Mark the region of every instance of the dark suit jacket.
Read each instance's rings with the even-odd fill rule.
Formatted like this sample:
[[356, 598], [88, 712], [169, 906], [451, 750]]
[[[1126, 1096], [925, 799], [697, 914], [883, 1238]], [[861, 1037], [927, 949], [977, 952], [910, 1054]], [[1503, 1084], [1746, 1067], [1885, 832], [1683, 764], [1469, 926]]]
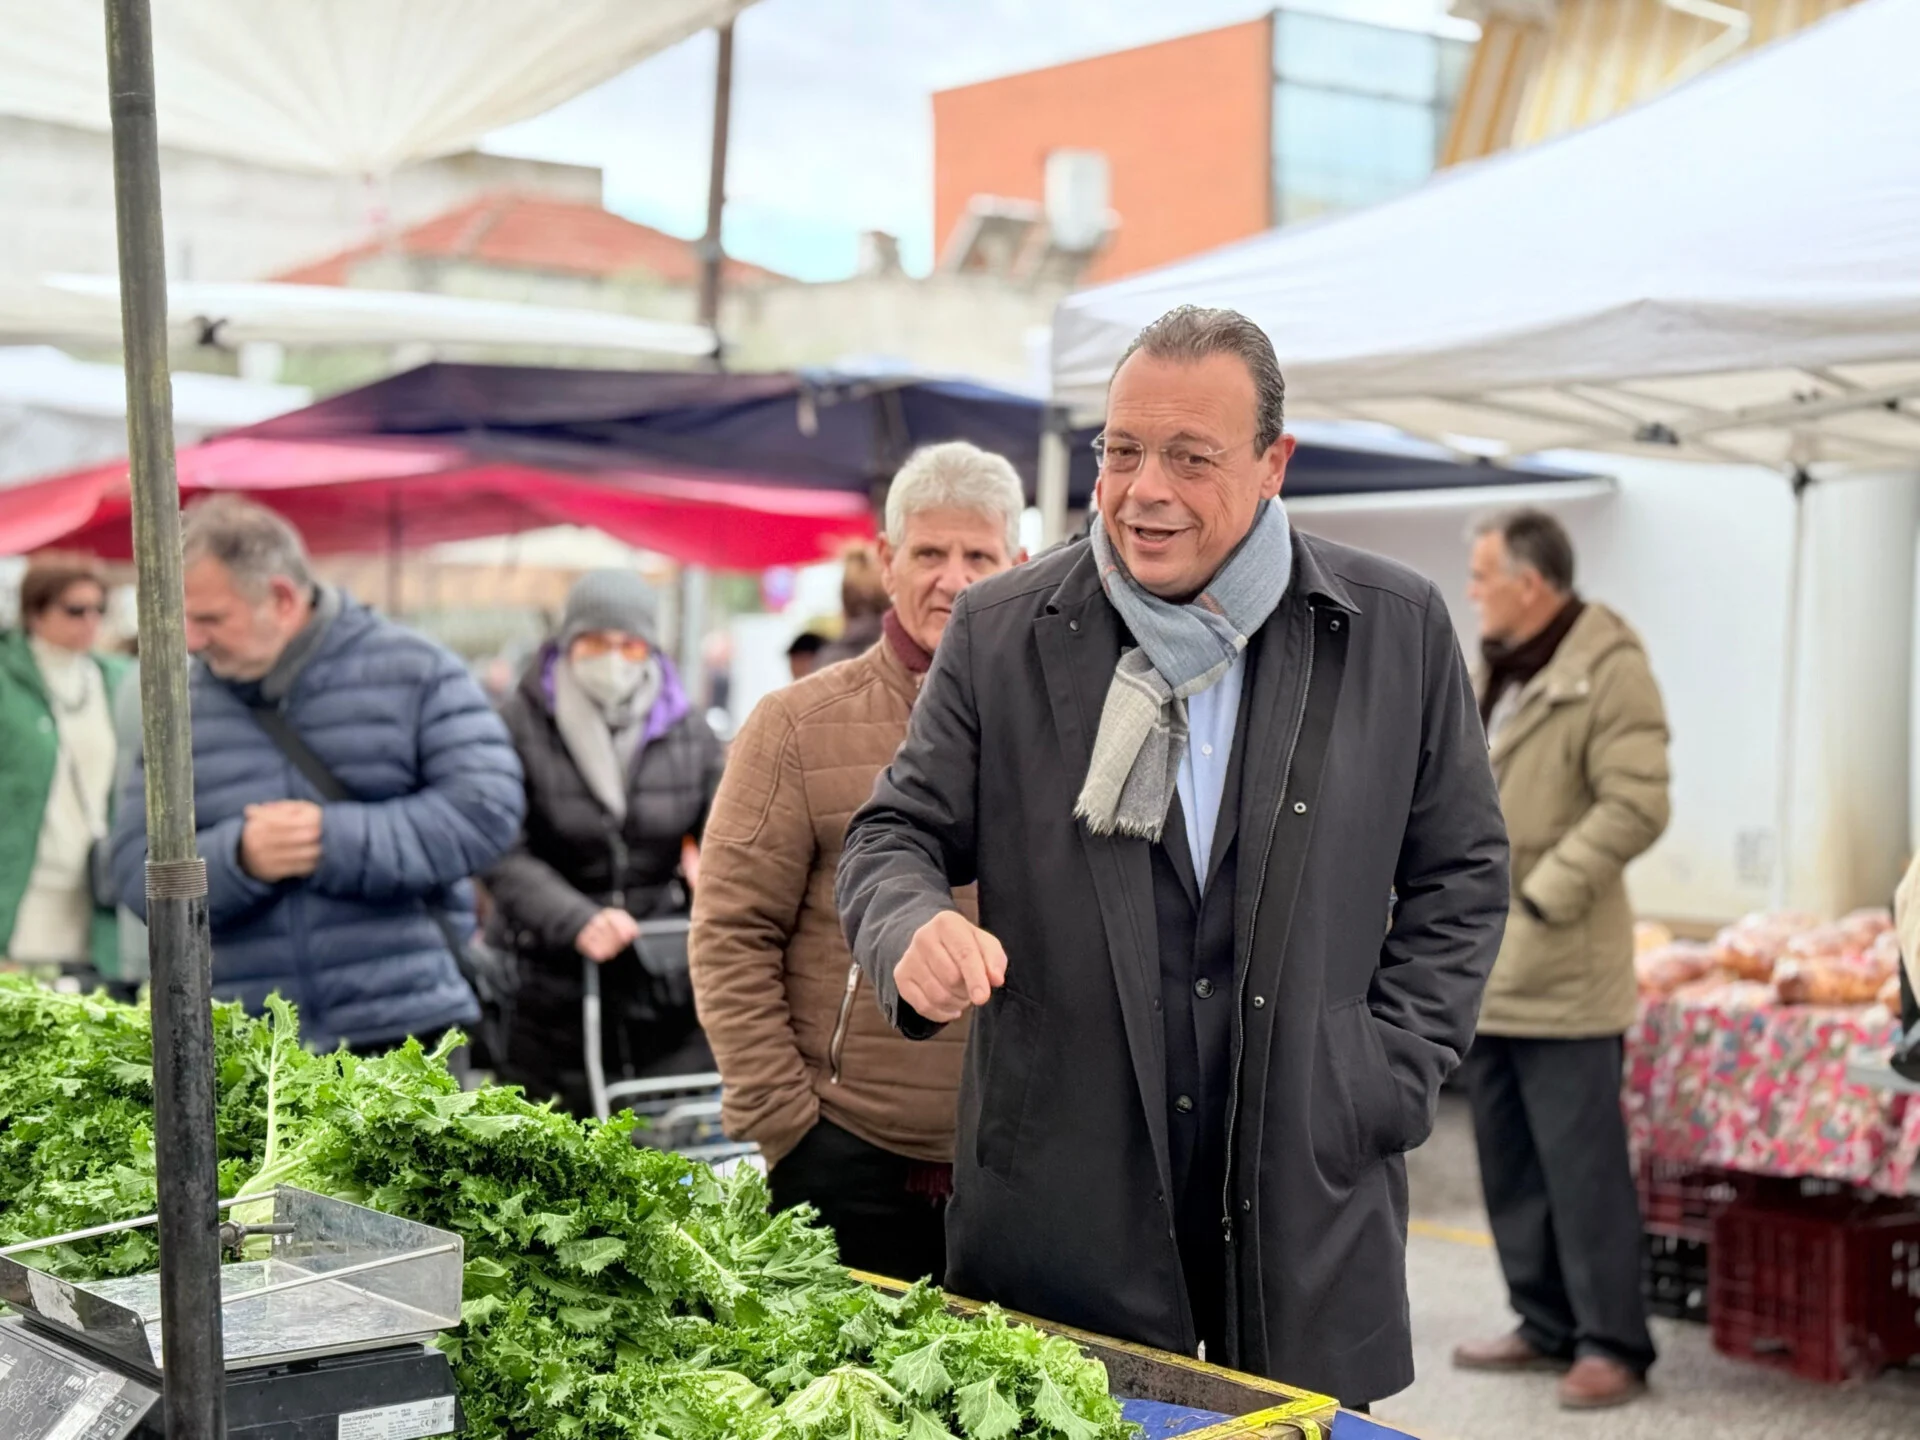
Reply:
[[[1231, 1153], [1226, 1191], [1228, 1354], [1208, 1358], [1364, 1403], [1401, 1389], [1413, 1379], [1404, 1266], [1408, 1195], [1401, 1153], [1428, 1136], [1439, 1086], [1469, 1045], [1482, 986], [1500, 943], [1507, 905], [1507, 845], [1474, 698], [1445, 605], [1431, 582], [1392, 562], [1296, 533], [1291, 590], [1256, 636], [1239, 805], [1243, 856], [1235, 895], [1235, 1081], [1224, 1124]], [[1165, 1349], [1191, 1353], [1196, 1342], [1174, 1235], [1154, 889], [1147, 842], [1091, 836], [1071, 815], [1125, 631], [1099, 584], [1090, 547], [1075, 544], [967, 590], [958, 602], [899, 755], [850, 829], [837, 889], [850, 940], [892, 1020], [910, 1035], [933, 1028], [900, 1000], [891, 973], [918, 927], [951, 903], [951, 887], [978, 881], [981, 919], [1009, 953], [1007, 985], [975, 1016], [960, 1100], [948, 1285], [958, 1293]]]

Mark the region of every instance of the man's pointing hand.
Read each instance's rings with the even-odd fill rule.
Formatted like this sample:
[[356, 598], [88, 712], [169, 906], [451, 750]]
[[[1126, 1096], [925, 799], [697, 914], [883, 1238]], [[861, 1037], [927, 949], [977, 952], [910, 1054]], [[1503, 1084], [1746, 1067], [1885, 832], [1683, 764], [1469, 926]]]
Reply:
[[956, 911], [943, 911], [918, 929], [893, 973], [900, 996], [927, 1020], [943, 1024], [959, 1019], [970, 1008], [987, 1004], [993, 990], [1006, 982], [1007, 958], [1003, 947], [991, 934], [971, 924]]

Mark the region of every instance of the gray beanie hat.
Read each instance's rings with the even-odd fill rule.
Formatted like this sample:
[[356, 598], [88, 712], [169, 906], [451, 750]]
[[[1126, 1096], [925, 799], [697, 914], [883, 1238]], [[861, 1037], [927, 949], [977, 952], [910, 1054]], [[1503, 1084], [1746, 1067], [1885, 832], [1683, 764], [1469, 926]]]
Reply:
[[559, 640], [563, 650], [582, 634], [598, 631], [617, 631], [643, 638], [651, 645], [658, 646], [658, 600], [653, 588], [633, 572], [609, 569], [591, 572], [583, 576], [568, 593]]

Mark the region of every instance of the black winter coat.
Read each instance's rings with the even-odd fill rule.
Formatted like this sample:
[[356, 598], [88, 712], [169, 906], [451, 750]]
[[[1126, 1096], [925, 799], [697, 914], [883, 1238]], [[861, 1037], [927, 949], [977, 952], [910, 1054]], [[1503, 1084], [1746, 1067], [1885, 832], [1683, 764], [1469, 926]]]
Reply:
[[[526, 1055], [553, 1046], [564, 1070], [579, 1065], [582, 958], [573, 946], [580, 929], [602, 908], [618, 905], [640, 919], [686, 914], [689, 901], [681, 869], [683, 839], [702, 835], [725, 758], [721, 744], [702, 717], [689, 712], [644, 747], [637, 765], [630, 767], [627, 816], [619, 825], [588, 788], [561, 737], [543, 681], [548, 656], [539, 655], [500, 709], [525, 773], [526, 819], [516, 846], [483, 877], [495, 906], [486, 934], [492, 947], [513, 957], [519, 990], [513, 1008], [519, 1033], [512, 1048]], [[603, 969], [610, 1011], [625, 1005], [631, 1017], [651, 1003], [631, 985], [617, 995], [631, 960]], [[525, 1068], [510, 1061], [502, 1067], [519, 1083], [535, 1083]], [[689, 990], [680, 1029], [694, 1029]], [[640, 1014], [640, 1019], [673, 1021], [676, 1017]]]
[[918, 926], [951, 904], [951, 888], [978, 881], [981, 920], [1009, 955], [1006, 983], [973, 1018], [959, 1107], [947, 1285], [959, 1294], [1172, 1351], [1194, 1353], [1196, 1337], [1175, 1230], [1169, 1139], [1172, 1123], [1218, 1123], [1231, 1150], [1221, 1220], [1227, 1235], [1225, 1363], [1361, 1403], [1395, 1392], [1413, 1379], [1404, 1263], [1408, 1198], [1402, 1153], [1428, 1136], [1440, 1084], [1465, 1052], [1507, 914], [1507, 844], [1474, 697], [1446, 607], [1431, 581], [1386, 560], [1296, 533], [1292, 587], [1254, 639], [1238, 813], [1242, 850], [1234, 899], [1233, 1092], [1224, 1115], [1170, 1114], [1151, 849], [1143, 839], [1093, 836], [1071, 816], [1125, 635], [1084, 544], [973, 585], [959, 598], [899, 754], [849, 829], [837, 890], [854, 953], [895, 1024], [911, 1036], [933, 1028], [899, 999], [892, 972]]

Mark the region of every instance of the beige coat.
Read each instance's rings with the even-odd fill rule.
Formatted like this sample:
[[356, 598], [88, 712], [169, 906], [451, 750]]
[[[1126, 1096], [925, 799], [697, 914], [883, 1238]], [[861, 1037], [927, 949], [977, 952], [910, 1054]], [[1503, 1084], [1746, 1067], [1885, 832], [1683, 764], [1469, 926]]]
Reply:
[[1631, 907], [1623, 880], [1623, 867], [1659, 838], [1669, 819], [1668, 731], [1662, 701], [1640, 640], [1625, 622], [1604, 607], [1589, 604], [1546, 668], [1523, 688], [1517, 709], [1492, 739], [1491, 756], [1512, 849], [1513, 902], [1504, 941], [1486, 989], [1478, 1031], [1501, 1036], [1572, 1038], [1619, 1034], [1632, 1023], [1636, 1006]]
[[[821, 1117], [884, 1149], [922, 1161], [952, 1161], [957, 1092], [968, 1027], [963, 1020], [928, 1041], [909, 1041], [890, 1026], [847, 949], [833, 893], [847, 825], [905, 735], [918, 684], [884, 639], [856, 658], [825, 668], [761, 701], [735, 740], [704, 834], [689, 959], [699, 1013], [723, 1078], [723, 1122], [728, 1136], [758, 1142], [770, 1164], [784, 1158]], [[956, 897], [970, 918], [976, 914], [971, 890]]]

